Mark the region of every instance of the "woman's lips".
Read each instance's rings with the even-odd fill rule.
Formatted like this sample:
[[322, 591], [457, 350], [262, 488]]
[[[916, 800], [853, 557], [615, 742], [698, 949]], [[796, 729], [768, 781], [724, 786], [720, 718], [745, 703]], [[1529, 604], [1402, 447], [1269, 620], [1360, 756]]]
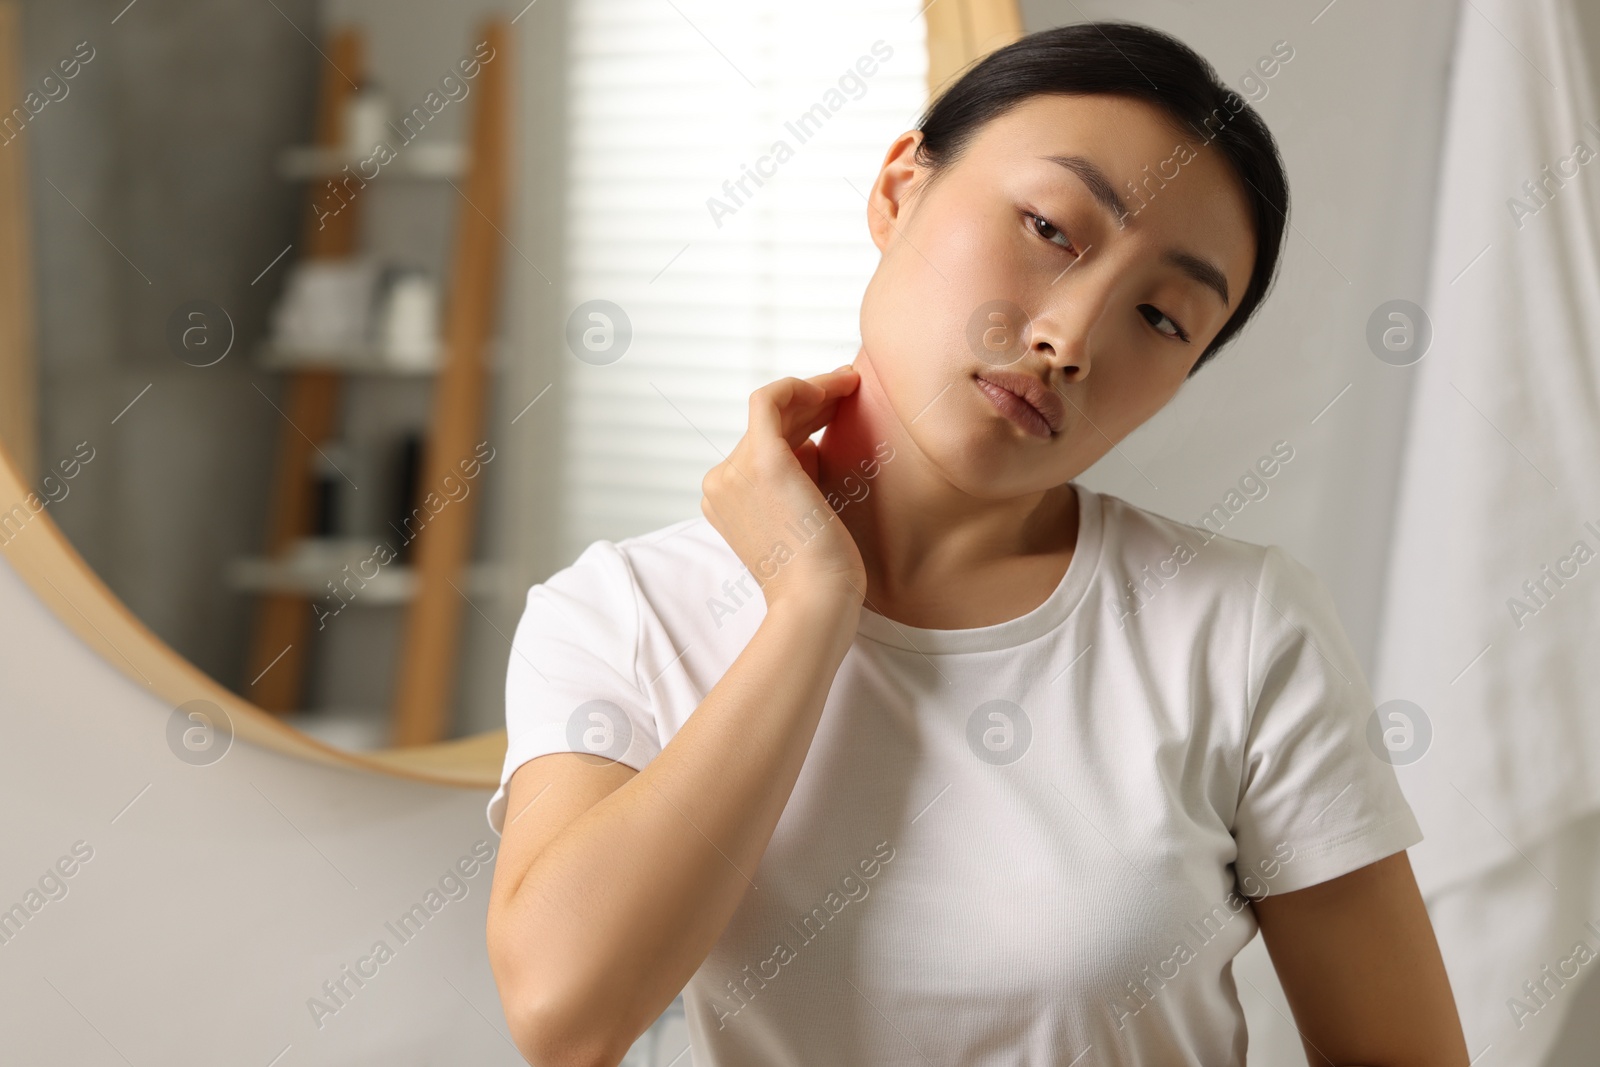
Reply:
[[1050, 426], [1037, 409], [1014, 393], [981, 378], [973, 378], [980, 390], [1002, 414], [1032, 435], [1046, 439], [1052, 436]]

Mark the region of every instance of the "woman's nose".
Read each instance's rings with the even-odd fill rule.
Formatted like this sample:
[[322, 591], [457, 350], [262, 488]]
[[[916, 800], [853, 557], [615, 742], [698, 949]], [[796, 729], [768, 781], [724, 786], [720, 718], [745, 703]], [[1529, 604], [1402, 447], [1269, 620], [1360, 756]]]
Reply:
[[1091, 352], [1095, 320], [1086, 307], [1080, 306], [1071, 312], [1056, 310], [1030, 319], [1030, 350], [1059, 371], [1060, 376], [1068, 381], [1079, 381], [1090, 372], [1092, 360]]

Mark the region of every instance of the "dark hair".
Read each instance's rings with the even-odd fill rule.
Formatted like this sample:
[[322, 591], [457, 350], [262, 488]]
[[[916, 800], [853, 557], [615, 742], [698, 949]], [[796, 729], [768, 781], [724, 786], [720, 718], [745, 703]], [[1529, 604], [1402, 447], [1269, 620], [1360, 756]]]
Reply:
[[1214, 68], [1189, 46], [1158, 30], [1129, 22], [1086, 22], [1033, 32], [977, 61], [930, 103], [917, 125], [924, 135], [916, 160], [931, 168], [930, 181], [956, 162], [980, 128], [1030, 97], [1043, 94], [1108, 94], [1145, 100], [1164, 110], [1180, 133], [1186, 130], [1217, 146], [1244, 185], [1254, 222], [1256, 253], [1253, 272], [1238, 307], [1189, 372], [1191, 377], [1244, 326], [1271, 288], [1283, 245], [1289, 205], [1287, 177], [1274, 139], [1255, 110], [1219, 80]]

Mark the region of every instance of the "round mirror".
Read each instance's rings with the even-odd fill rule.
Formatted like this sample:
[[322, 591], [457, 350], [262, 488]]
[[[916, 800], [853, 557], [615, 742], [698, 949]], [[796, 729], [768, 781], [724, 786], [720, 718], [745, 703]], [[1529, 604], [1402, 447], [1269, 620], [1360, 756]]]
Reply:
[[[235, 10], [192, 4], [103, 18], [73, 5], [0, 5], [0, 80], [19, 102], [0, 130], [1, 253], [0, 550], [62, 620], [117, 667], [173, 704], [178, 739], [202, 759], [219, 737], [240, 737], [309, 757], [460, 784], [495, 785], [503, 756], [504, 669], [527, 588], [571, 561], [588, 542], [650, 530], [698, 511], [698, 478], [736, 438], [747, 391], [781, 373], [809, 373], [854, 351], [855, 284], [797, 300], [804, 277], [784, 276], [773, 243], [791, 242], [794, 212], [860, 229], [861, 193], [893, 135], [913, 125], [931, 87], [1021, 32], [1014, 5], [966, 1], [863, 20], [844, 41], [796, 13], [783, 34], [810, 42], [786, 60], [739, 51], [752, 16], [728, 10], [621, 29], [587, 22], [586, 8], [527, 21], [486, 2], [476, 16], [441, 4], [400, 26], [370, 10], [290, 1]], [[659, 174], [637, 173], [626, 153], [653, 131]], [[634, 46], [652, 53], [652, 80], [629, 78], [618, 64]], [[825, 325], [800, 331], [773, 322], [805, 308]], [[834, 260], [823, 265], [864, 283], [871, 263]], [[618, 221], [656, 229], [630, 240]], [[758, 91], [729, 100], [729, 83]]]
[[14, 380], [36, 386], [13, 403], [3, 536], [9, 556], [136, 677], [183, 679], [166, 695], [214, 728], [288, 739], [301, 751], [403, 752], [482, 734], [472, 751], [494, 753], [493, 649], [465, 620], [502, 628], [515, 617], [514, 584], [491, 544], [505, 450], [496, 437], [493, 397], [506, 343], [504, 306], [515, 51], [506, 19], [485, 16], [449, 57], [422, 65], [391, 56], [359, 21], [319, 30], [320, 5], [303, 2], [246, 12], [190, 5], [104, 22], [99, 11], [58, 4], [9, 11], [6, 58], [22, 104], [8, 118], [9, 208], [21, 237], [7, 267], [19, 327], [6, 357]]

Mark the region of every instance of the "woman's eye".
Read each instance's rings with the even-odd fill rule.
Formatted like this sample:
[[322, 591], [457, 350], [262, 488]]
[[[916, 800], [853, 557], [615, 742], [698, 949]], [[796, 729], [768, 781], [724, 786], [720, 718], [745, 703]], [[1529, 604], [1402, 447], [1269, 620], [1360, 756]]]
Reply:
[[[1152, 305], [1140, 305], [1139, 309], [1156, 330], [1166, 336], [1185, 342], [1189, 342], [1189, 336], [1182, 326]], [[1071, 242], [1062, 232], [1046, 219], [1029, 211], [1027, 217], [1034, 232], [1039, 236], [1073, 251]], [[1162, 321], [1168, 324], [1165, 328], [1161, 325]]]
[[[1072, 249], [1071, 241], [1052, 224], [1041, 216], [1029, 213], [1029, 218], [1035, 233], [1053, 243], [1060, 243], [1062, 247]], [[1054, 241], [1057, 237], [1061, 238], [1060, 242]]]
[[[1149, 314], [1145, 316], [1157, 330], [1165, 335], [1187, 342], [1189, 337], [1186, 331], [1178, 324], [1152, 305], [1140, 305], [1140, 312], [1153, 313], [1154, 317]], [[1160, 320], [1165, 320], [1171, 327], [1171, 332], [1161, 327]]]

